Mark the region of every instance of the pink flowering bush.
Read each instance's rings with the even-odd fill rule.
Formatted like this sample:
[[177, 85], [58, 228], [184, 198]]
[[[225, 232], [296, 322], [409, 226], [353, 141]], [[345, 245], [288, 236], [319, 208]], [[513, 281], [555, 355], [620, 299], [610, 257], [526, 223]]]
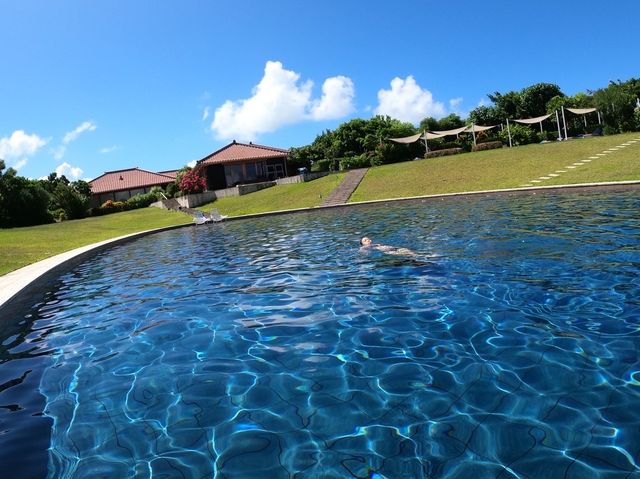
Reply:
[[194, 170], [185, 171], [181, 176], [179, 186], [181, 191], [188, 194], [201, 193], [206, 189], [206, 180], [201, 176]]

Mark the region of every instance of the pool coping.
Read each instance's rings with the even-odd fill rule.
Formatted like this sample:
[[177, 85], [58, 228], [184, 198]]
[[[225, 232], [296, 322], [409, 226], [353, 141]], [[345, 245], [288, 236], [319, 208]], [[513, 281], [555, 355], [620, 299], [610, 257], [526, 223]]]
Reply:
[[[9, 307], [20, 307], [22, 302], [26, 302], [26, 298], [40, 291], [44, 291], [44, 287], [61, 274], [79, 264], [90, 256], [110, 248], [152, 234], [187, 227], [197, 227], [192, 222], [178, 225], [142, 231], [106, 240], [81, 247], [53, 256], [10, 272], [0, 277], [0, 321], [3, 314]], [[610, 191], [617, 188], [623, 190], [640, 189], [640, 179], [630, 181], [590, 183], [512, 188], [452, 193], [374, 200], [333, 205], [282, 210], [229, 217], [224, 222], [280, 215], [310, 212], [315, 211], [405, 202], [423, 202], [449, 199], [491, 196], [509, 196], [545, 193], [561, 193], [579, 191]]]

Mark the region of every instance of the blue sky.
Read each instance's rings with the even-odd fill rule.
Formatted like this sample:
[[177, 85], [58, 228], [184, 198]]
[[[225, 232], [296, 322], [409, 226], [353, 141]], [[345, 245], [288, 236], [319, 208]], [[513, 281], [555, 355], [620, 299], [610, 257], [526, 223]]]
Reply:
[[69, 1], [0, 0], [0, 157], [26, 177], [38, 178], [56, 170], [72, 178], [92, 179], [106, 171], [136, 166], [155, 171], [176, 169], [219, 148], [233, 139], [286, 148], [311, 143], [316, 135], [354, 117], [368, 118], [379, 112], [416, 123], [425, 116], [442, 116], [454, 112], [464, 115], [486, 99], [487, 92], [517, 90], [537, 82], [556, 82], [567, 95], [606, 86], [608, 81], [640, 76], [637, 47], [640, 12], [640, 1], [485, 0], [481, 2], [349, 0], [309, 1], [210, 0], [206, 1], [117, 0]]

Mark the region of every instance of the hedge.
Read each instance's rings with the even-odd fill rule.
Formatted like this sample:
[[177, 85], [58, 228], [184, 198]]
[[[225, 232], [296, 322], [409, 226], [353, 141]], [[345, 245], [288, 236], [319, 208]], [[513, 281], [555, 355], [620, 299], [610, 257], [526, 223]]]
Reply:
[[503, 145], [501, 141], [489, 141], [491, 142], [480, 143], [472, 147], [472, 151], [481, 151], [494, 149], [498, 149], [503, 147]]
[[446, 149], [439, 150], [433, 151], [431, 151], [425, 154], [425, 158], [432, 158], [437, 157], [448, 156], [463, 153], [465, 149], [461, 148], [450, 148]]

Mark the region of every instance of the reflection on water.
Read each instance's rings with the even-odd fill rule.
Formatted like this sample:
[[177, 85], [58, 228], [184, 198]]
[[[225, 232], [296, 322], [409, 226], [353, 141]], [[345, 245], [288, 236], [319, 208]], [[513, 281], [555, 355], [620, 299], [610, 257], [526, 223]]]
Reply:
[[[36, 373], [47, 417], [53, 418], [49, 458], [50, 477], [291, 477], [434, 478], [455, 477], [616, 478], [640, 476], [640, 355], [640, 227], [637, 192], [537, 198], [463, 200], [284, 216], [167, 232], [112, 249], [66, 274], [46, 304], [34, 306], [31, 320], [5, 334], [3, 358], [13, 367], [12, 381], [24, 381]], [[359, 251], [358, 239], [366, 234], [376, 242], [417, 250], [418, 258]], [[28, 375], [15, 355], [22, 351], [44, 353]], [[22, 386], [10, 383], [0, 397]], [[8, 434], [18, 434], [15, 422]]]

